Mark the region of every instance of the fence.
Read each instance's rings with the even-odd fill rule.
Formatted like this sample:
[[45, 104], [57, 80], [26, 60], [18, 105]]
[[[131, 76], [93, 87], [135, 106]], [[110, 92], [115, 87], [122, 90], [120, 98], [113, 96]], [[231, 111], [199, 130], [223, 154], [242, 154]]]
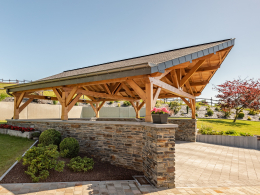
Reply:
[[26, 83], [32, 82], [32, 79], [31, 81], [27, 80], [9, 80], [11, 79], [8, 80], [0, 79], [0, 83], [9, 83], [13, 84]]
[[[214, 99], [211, 97], [210, 99], [206, 98], [197, 98], [195, 99], [197, 103], [198, 102], [203, 102], [208, 104], [212, 106], [215, 104], [218, 104], [220, 100]], [[164, 102], [179, 101], [183, 101], [179, 98], [168, 98], [163, 100], [165, 101]]]

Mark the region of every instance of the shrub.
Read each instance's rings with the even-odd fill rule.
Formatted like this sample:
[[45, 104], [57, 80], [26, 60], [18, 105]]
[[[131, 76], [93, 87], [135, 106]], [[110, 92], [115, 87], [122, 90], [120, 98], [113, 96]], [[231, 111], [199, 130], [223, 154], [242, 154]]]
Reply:
[[160, 108], [162, 105], [160, 103], [156, 103], [155, 107], [158, 108]]
[[247, 120], [252, 120], [252, 119], [249, 115]]
[[60, 144], [61, 140], [61, 133], [57, 131], [54, 129], [48, 129], [41, 133], [40, 137], [39, 138], [39, 143], [44, 145], [45, 146], [49, 146], [47, 145], [53, 144], [58, 146]]
[[63, 139], [60, 144], [60, 148], [61, 156], [66, 157], [74, 157], [78, 155], [79, 151], [79, 145], [78, 141], [74, 138], [73, 137], [69, 137], [64, 139]]
[[196, 110], [199, 110], [201, 106], [199, 103], [196, 103], [196, 107], [195, 105]]
[[58, 102], [59, 101], [53, 100], [53, 105], [56, 105]]
[[230, 117], [231, 113], [228, 111], [224, 111], [224, 117], [226, 118]]
[[123, 105], [128, 106], [130, 106], [132, 104], [128, 101], [124, 101]]
[[227, 135], [237, 135], [238, 133], [234, 130], [229, 130], [224, 133]]
[[195, 116], [198, 117], [198, 114], [196, 113], [195, 112]]
[[244, 113], [242, 112], [241, 111], [238, 115], [238, 118], [243, 118], [244, 117]]
[[241, 136], [253, 136], [253, 135], [249, 133], [245, 133], [241, 132], [240, 135]]
[[254, 115], [259, 114], [259, 111], [254, 110], [250, 110], [249, 113], [249, 115]]
[[115, 102], [113, 101], [108, 102], [111, 104], [112, 104]]
[[39, 137], [41, 133], [39, 132], [34, 132], [33, 134], [32, 132], [32, 137]]
[[75, 104], [75, 106], [78, 106], [79, 105], [77, 101]]
[[218, 107], [215, 107], [215, 111], [219, 111], [218, 112], [221, 110], [220, 107], [216, 106]]
[[207, 113], [206, 115], [205, 113], [205, 117], [208, 117]]
[[177, 114], [181, 108], [182, 102], [180, 101], [181, 102], [177, 101], [173, 101], [171, 102], [170, 102], [169, 106], [171, 109], [172, 110], [173, 110], [175, 114]]
[[71, 159], [69, 164], [67, 164], [68, 167], [75, 172], [85, 171], [83, 172], [85, 172], [89, 170], [92, 170], [94, 165], [94, 162], [92, 158], [88, 158], [86, 157], [82, 158], [78, 156], [79, 157], [76, 157]]
[[116, 104], [119, 106], [117, 107], [121, 107], [121, 104], [120, 103]]
[[28, 165], [27, 171], [24, 172], [28, 175], [31, 176], [33, 182], [38, 182], [39, 180], [43, 180], [47, 178], [49, 175], [49, 171], [47, 170], [53, 169], [59, 172], [62, 172], [65, 165], [64, 161], [58, 161], [59, 153], [57, 150], [57, 146], [52, 144], [47, 146], [43, 146], [42, 144], [39, 144], [38, 147], [33, 147], [27, 151], [25, 155], [22, 157], [18, 158], [19, 161], [23, 160], [23, 165]]
[[209, 109], [207, 111], [207, 115], [209, 116], [213, 116], [214, 113], [213, 110]]
[[0, 101], [4, 100], [7, 96], [8, 97], [9, 96], [5, 93], [1, 93], [0, 96]]
[[187, 114], [189, 112], [189, 108], [190, 107], [186, 106]]

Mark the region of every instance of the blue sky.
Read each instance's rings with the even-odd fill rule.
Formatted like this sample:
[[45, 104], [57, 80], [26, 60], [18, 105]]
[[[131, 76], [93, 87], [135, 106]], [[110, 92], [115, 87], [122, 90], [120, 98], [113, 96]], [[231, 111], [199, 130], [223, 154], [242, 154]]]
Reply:
[[222, 65], [203, 92], [201, 97], [213, 97], [217, 94], [212, 89], [212, 85], [220, 84], [227, 80], [240, 77], [245, 78], [259, 78], [259, 67], [260, 43], [259, 39], [260, 29], [260, 0], [220, 0], [216, 1], [200, 0], [185, 0], [181, 1], [169, 0], [133, 0], [129, 1], [103, 0], [84, 1], [80, 0], [73, 1], [61, 0], [27, 1], [0, 0], [0, 79], [36, 80], [70, 69], [78, 68], [162, 51], [230, 38], [236, 38], [236, 44]]

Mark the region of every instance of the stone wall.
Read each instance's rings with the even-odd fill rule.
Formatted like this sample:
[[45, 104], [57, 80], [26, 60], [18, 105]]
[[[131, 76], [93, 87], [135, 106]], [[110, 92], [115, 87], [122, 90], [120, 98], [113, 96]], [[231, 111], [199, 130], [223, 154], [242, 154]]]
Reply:
[[63, 138], [68, 137], [75, 137], [79, 142], [81, 152], [85, 152], [102, 160], [110, 162], [112, 164], [122, 166], [126, 168], [142, 171], [151, 182], [158, 187], [174, 187], [175, 185], [174, 179], [175, 167], [174, 149], [175, 145], [175, 131], [178, 125], [170, 124], [155, 124], [143, 122], [119, 121], [82, 121], [76, 120], [72, 121], [48, 120], [8, 120], [7, 123], [11, 125], [26, 127], [31, 127], [41, 131], [51, 128], [55, 129], [61, 132]]
[[178, 140], [185, 141], [196, 142], [196, 138], [197, 120], [195, 119], [169, 119], [168, 122], [172, 124], [177, 124], [178, 126], [178, 127], [175, 133], [175, 139]]

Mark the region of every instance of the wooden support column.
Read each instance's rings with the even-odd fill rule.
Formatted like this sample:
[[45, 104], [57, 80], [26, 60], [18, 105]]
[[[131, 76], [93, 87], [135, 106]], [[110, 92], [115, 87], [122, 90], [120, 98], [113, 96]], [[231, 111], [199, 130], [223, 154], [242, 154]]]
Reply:
[[190, 103], [192, 108], [192, 119], [196, 119], [196, 114], [195, 109], [196, 111], [195, 99], [190, 99]]
[[18, 95], [19, 94], [13, 94], [14, 96], [14, 114], [13, 119], [19, 119], [19, 112], [20, 114], [19, 109], [19, 107], [24, 97], [25, 93], [26, 92], [22, 92], [22, 93]]
[[146, 107], [146, 111], [145, 122], [150, 122], [154, 121], [152, 119], [151, 111], [153, 107], [153, 83], [151, 82], [146, 82], [145, 84], [146, 100], [145, 98]]
[[65, 92], [62, 92], [61, 102], [60, 102], [62, 107], [61, 120], [68, 120], [68, 106], [66, 104], [66, 99], [68, 95], [68, 93], [64, 91]]

